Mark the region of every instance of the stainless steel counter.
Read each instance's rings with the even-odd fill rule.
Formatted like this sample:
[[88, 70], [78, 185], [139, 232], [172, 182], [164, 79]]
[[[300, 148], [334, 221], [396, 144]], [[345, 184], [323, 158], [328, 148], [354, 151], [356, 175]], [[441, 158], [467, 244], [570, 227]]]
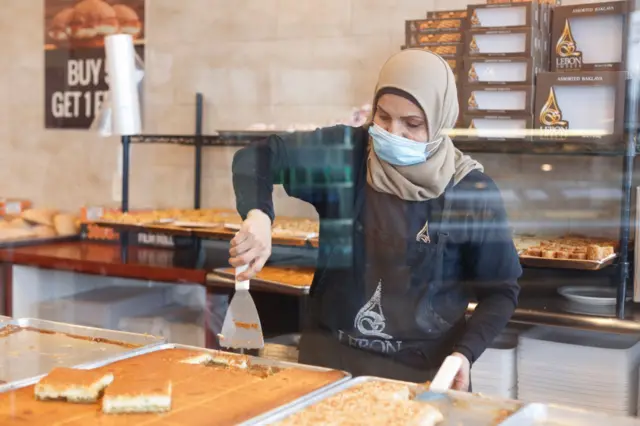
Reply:
[[[640, 334], [640, 305], [628, 304], [625, 310], [625, 319], [617, 319], [615, 306], [590, 306], [571, 303], [560, 297], [553, 297], [539, 298], [529, 297], [520, 299], [518, 307], [512, 318], [513, 323], [532, 325], [542, 325], [559, 326], [616, 333], [631, 334]], [[467, 312], [472, 313], [476, 307], [476, 303], [471, 303]]]
[[[582, 305], [569, 302], [558, 295], [550, 297], [540, 297], [524, 296], [520, 298], [519, 305], [512, 318], [512, 323], [531, 325], [542, 325], [559, 326], [589, 330], [596, 330], [615, 333], [634, 334], [640, 334], [640, 304], [629, 303], [625, 310], [625, 318], [621, 320], [616, 317], [615, 306], [596, 306]], [[257, 283], [251, 287], [258, 291], [279, 293], [285, 295], [305, 297], [308, 292], [308, 288], [293, 288], [289, 290], [272, 286], [267, 286]], [[214, 274], [207, 274], [207, 285], [213, 288], [229, 291], [233, 289], [234, 284], [233, 280]], [[476, 309], [476, 303], [470, 303], [467, 313], [471, 314]]]

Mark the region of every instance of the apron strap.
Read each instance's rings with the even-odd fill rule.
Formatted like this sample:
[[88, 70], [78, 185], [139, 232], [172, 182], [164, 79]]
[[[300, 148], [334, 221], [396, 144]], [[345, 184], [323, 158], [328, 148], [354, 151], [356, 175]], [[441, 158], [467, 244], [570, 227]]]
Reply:
[[454, 185], [454, 179], [452, 178], [445, 189], [443, 196], [444, 196], [444, 204], [443, 208], [441, 221], [440, 225], [440, 229], [443, 229], [443, 225], [447, 225], [449, 223], [451, 214], [452, 198], [451, 190]]

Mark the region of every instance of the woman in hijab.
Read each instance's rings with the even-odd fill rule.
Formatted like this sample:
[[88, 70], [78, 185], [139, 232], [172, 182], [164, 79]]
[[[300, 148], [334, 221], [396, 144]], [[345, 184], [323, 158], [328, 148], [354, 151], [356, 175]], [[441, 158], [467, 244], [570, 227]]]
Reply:
[[[300, 362], [349, 371], [355, 376], [372, 375], [416, 382], [431, 380], [446, 357], [453, 354], [464, 361], [453, 388], [467, 391], [470, 386], [470, 366], [502, 331], [516, 308], [521, 270], [499, 191], [478, 163], [455, 148], [447, 133], [458, 117], [458, 99], [453, 73], [445, 61], [429, 51], [407, 49], [391, 57], [380, 71], [370, 123], [361, 128], [338, 126], [309, 132], [273, 136], [239, 150], [233, 161], [233, 179], [238, 211], [245, 220], [231, 244], [230, 263], [234, 266], [250, 265], [241, 279], [250, 279], [266, 264], [271, 252], [271, 226], [274, 215], [272, 193], [273, 183], [283, 183], [288, 194], [313, 204], [321, 219], [319, 251], [307, 318], [300, 345]], [[464, 314], [471, 299], [479, 303], [469, 320]]]

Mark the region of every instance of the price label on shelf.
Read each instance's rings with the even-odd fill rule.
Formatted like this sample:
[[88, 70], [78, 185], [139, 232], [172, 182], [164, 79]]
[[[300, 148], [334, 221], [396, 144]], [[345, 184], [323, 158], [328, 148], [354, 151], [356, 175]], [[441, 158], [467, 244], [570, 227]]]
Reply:
[[91, 221], [96, 221], [100, 219], [104, 216], [104, 208], [100, 207], [88, 207], [86, 211], [86, 220]]
[[10, 215], [17, 215], [22, 213], [22, 204], [19, 202], [9, 202], [5, 204], [5, 209], [4, 207], [5, 214]]

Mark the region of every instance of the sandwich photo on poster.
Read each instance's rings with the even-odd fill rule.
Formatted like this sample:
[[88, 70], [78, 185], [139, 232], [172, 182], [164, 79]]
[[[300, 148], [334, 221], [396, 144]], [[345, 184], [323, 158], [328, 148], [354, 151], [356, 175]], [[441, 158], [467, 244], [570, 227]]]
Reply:
[[45, 127], [63, 129], [89, 129], [99, 111], [108, 91], [108, 77], [106, 73], [104, 37], [114, 34], [130, 34], [133, 38], [137, 55], [144, 59], [144, 24], [145, 0], [45, 0], [44, 38], [45, 44]]

